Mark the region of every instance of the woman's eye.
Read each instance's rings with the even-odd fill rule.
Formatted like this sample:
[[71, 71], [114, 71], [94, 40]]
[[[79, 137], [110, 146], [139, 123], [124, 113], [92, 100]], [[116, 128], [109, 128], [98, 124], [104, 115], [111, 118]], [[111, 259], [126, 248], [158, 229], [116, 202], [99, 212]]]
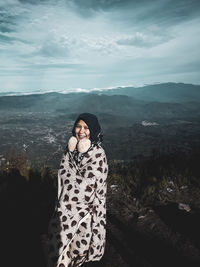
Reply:
[[[77, 125], [76, 127], [77, 129], [81, 129], [83, 127], [81, 125]], [[86, 125], [86, 127], [84, 127], [84, 130], [88, 130], [89, 129]]]

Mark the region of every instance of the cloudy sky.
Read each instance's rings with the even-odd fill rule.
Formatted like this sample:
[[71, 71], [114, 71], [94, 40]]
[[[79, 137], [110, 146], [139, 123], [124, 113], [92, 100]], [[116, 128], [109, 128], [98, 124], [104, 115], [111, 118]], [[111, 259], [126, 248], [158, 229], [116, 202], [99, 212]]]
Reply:
[[200, 84], [200, 0], [195, 0], [73, 0], [5, 0], [0, 2], [0, 92], [13, 91], [24, 92], [56, 90], [78, 90], [75, 88], [104, 88], [131, 85], [135, 86], [160, 82], [179, 82]]

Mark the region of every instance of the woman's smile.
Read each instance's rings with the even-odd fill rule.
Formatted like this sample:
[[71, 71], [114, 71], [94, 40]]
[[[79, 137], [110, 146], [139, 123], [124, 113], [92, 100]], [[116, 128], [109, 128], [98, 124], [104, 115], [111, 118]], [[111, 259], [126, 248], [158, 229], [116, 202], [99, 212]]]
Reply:
[[86, 137], [85, 133], [84, 135], [80, 134], [78, 135], [79, 139], [82, 139]]

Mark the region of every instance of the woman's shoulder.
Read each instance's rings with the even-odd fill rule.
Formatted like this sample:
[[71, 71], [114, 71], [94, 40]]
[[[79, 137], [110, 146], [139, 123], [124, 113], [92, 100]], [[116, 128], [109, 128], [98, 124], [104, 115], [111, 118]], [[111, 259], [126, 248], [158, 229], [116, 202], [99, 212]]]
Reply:
[[93, 147], [94, 152], [103, 153], [105, 154], [105, 151], [101, 144], [98, 144]]
[[96, 145], [93, 147], [92, 146], [91, 153], [89, 153], [91, 157], [96, 159], [104, 157], [106, 157], [106, 154], [104, 149], [100, 144]]

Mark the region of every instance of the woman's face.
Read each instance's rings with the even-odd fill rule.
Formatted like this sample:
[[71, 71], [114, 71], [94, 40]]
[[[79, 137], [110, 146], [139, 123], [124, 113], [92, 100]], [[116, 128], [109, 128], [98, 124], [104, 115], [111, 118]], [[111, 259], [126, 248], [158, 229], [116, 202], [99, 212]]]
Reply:
[[79, 121], [78, 121], [75, 127], [75, 134], [78, 141], [80, 141], [80, 140], [85, 138], [89, 139], [90, 137], [90, 131], [86, 123], [82, 120], [81, 120]]

